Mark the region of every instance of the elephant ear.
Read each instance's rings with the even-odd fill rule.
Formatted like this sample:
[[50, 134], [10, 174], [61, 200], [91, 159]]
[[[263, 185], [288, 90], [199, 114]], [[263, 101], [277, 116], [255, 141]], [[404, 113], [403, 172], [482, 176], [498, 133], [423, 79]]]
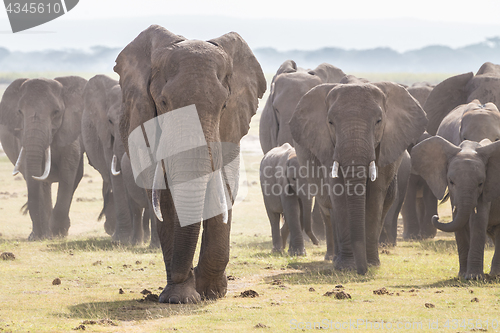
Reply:
[[260, 65], [249, 47], [240, 35], [234, 32], [230, 32], [218, 38], [210, 40], [209, 42], [223, 49], [232, 61], [232, 74], [228, 76], [229, 96], [226, 102], [226, 110], [223, 112], [220, 123], [220, 129], [221, 141], [226, 142], [239, 143], [241, 138], [248, 133], [251, 118], [256, 112], [258, 105], [258, 99], [261, 98], [266, 90], [266, 81]]
[[321, 163], [326, 166], [330, 166], [333, 164], [334, 146], [332, 139], [335, 134], [328, 122], [328, 106], [326, 102], [326, 98], [329, 93], [337, 84], [321, 84], [308, 91], [301, 99], [298, 104], [289, 123], [294, 141], [302, 147], [305, 148], [318, 158]]
[[468, 103], [476, 99], [480, 101], [478, 104], [490, 102], [495, 104], [500, 109], [500, 73], [496, 75], [488, 73], [486, 74], [476, 76], [469, 81], [466, 87], [467, 97], [468, 95], [467, 102]]
[[107, 114], [107, 111], [110, 105], [108, 99], [108, 95], [112, 88], [117, 85], [117, 81], [105, 75], [96, 75], [89, 80], [85, 88], [84, 95], [84, 105], [85, 113], [89, 114], [91, 120], [96, 128], [100, 140], [108, 149], [112, 149], [112, 145], [110, 132], [108, 128], [109, 126]]
[[[150, 93], [149, 85], [152, 71], [152, 55], [154, 50], [167, 47], [171, 45], [185, 40], [185, 38], [174, 34], [162, 27], [157, 25], [152, 25], [142, 32], [130, 43], [121, 51], [116, 60], [114, 71], [119, 74], [120, 78], [119, 82], [122, 90], [122, 95], [124, 111], [125, 116], [121, 119], [120, 130], [123, 142], [128, 153], [128, 134], [136, 127], [155, 116], [156, 112], [156, 108]], [[134, 128], [130, 128], [132, 124]]]
[[437, 199], [442, 199], [445, 193], [447, 186], [447, 175], [448, 163], [449, 159], [459, 153], [461, 149], [448, 141], [438, 136], [434, 136], [419, 143], [412, 149], [411, 156], [412, 172], [423, 177]]
[[21, 96], [21, 87], [24, 82], [28, 80], [27, 78], [22, 78], [16, 80], [9, 85], [5, 91], [2, 98], [0, 102], [0, 124], [5, 126], [9, 131], [19, 139], [21, 138], [22, 121], [22, 116], [18, 112], [18, 103]]
[[466, 86], [473, 76], [473, 72], [462, 74], [451, 77], [443, 81], [436, 86], [429, 95], [423, 107], [427, 114], [429, 121], [427, 128], [427, 132], [432, 135], [436, 135], [439, 126], [441, 122], [448, 113], [456, 107], [467, 102]]
[[59, 146], [66, 146], [72, 143], [80, 136], [81, 130], [81, 121], [84, 105], [83, 95], [87, 80], [77, 76], [69, 76], [65, 77], [60, 77], [53, 79], [58, 82], [63, 86], [62, 93], [62, 97], [65, 109], [64, 111], [62, 123], [54, 136], [54, 142]]
[[309, 73], [313, 75], [316, 75], [321, 78], [322, 82], [325, 83], [339, 83], [345, 75], [345, 73], [340, 69], [334, 66], [327, 63], [322, 63], [313, 70], [310, 70]]
[[411, 96], [405, 88], [397, 84], [389, 82], [374, 83], [374, 85], [381, 89], [385, 96], [385, 116], [386, 114], [384, 133], [380, 145], [380, 150], [377, 163], [379, 167], [383, 167], [396, 161], [399, 157], [410, 145], [415, 143], [425, 130], [427, 123], [427, 119], [424, 111], [416, 99]]
[[[476, 149], [477, 153], [481, 156], [486, 163], [486, 179], [484, 183], [483, 194], [484, 199], [488, 202], [490, 202], [499, 197], [500, 197], [500, 141], [495, 142]], [[482, 144], [484, 140], [480, 143]]]

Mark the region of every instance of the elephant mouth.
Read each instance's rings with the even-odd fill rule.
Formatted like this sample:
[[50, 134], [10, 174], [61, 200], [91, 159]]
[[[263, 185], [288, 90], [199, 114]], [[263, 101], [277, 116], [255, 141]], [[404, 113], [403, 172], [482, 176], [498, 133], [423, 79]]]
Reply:
[[[371, 161], [368, 168], [368, 175], [370, 179], [372, 182], [376, 180], [378, 176], [377, 167], [375, 161]], [[331, 177], [333, 178], [337, 178], [339, 177], [339, 173], [338, 173], [340, 166], [339, 162], [335, 160], [333, 163], [332, 168]], [[344, 174], [345, 174], [343, 170], [342, 172]]]
[[[41, 176], [36, 176], [32, 175], [32, 178], [39, 181], [43, 181], [47, 179], [50, 173], [51, 169], [51, 150], [50, 146], [48, 146], [45, 151], [44, 157], [45, 161], [44, 170]], [[18, 158], [14, 167], [14, 169], [12, 173], [13, 176], [16, 176], [20, 171], [21, 164], [25, 154], [24, 147], [21, 147]]]

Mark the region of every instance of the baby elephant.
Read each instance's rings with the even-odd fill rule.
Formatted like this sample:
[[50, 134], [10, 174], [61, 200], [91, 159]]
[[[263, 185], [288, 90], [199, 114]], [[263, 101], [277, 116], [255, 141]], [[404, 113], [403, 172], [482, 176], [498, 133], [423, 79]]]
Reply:
[[434, 225], [439, 229], [446, 232], [455, 232], [460, 264], [459, 276], [468, 279], [484, 278], [483, 266], [484, 258], [484, 250], [487, 234], [493, 239], [495, 246], [495, 253], [492, 261], [490, 275], [495, 276], [500, 274], [500, 254], [498, 250], [500, 246], [500, 142], [491, 143], [487, 138], [480, 142], [464, 141], [458, 147], [439, 136], [435, 136], [423, 141], [414, 147], [412, 151], [412, 166], [415, 171], [424, 178], [434, 194], [439, 199], [443, 198], [447, 186], [453, 211], [453, 221], [449, 223], [440, 223], [436, 214], [432, 219]]
[[[290, 234], [289, 255], [306, 255], [302, 233], [303, 229], [316, 246], [318, 241], [311, 229], [311, 207], [312, 198], [308, 193], [307, 175], [306, 170], [301, 170], [294, 148], [290, 144], [286, 143], [279, 147], [275, 147], [266, 154], [261, 162], [260, 169], [260, 178], [262, 191], [267, 212], [271, 224], [273, 244], [273, 252], [281, 252], [286, 245], [286, 241], [288, 234], [288, 227]], [[284, 216], [285, 224], [282, 232], [280, 229], [280, 217], [282, 213]]]

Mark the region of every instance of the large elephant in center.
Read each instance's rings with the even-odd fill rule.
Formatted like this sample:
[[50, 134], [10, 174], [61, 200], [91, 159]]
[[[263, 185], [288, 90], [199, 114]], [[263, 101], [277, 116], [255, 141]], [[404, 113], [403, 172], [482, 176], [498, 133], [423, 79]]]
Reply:
[[[335, 236], [335, 267], [339, 269], [356, 269], [359, 274], [366, 274], [369, 265], [379, 265], [378, 244], [382, 223], [395, 197], [397, 182], [396, 174], [407, 147], [416, 141], [424, 131], [427, 123], [425, 113], [418, 102], [413, 98], [403, 86], [388, 82], [368, 83], [353, 81], [349, 84], [322, 84], [310, 90], [299, 102], [290, 122], [293, 138], [296, 143], [296, 154], [308, 155], [320, 161], [324, 174], [332, 175], [319, 180], [320, 197], [329, 197], [332, 207]], [[299, 158], [302, 165], [305, 158]]]
[[[227, 290], [226, 266], [229, 259], [231, 214], [231, 206], [237, 192], [239, 141], [248, 131], [251, 118], [257, 110], [258, 100], [266, 90], [266, 82], [260, 66], [246, 42], [235, 32], [208, 41], [190, 40], [174, 34], [159, 26], [153, 25], [144, 31], [118, 54], [114, 70], [120, 75], [124, 112], [120, 126], [122, 136], [136, 179], [140, 185], [149, 187], [148, 193], [159, 218], [158, 229], [167, 275], [167, 285], [159, 297], [159, 302], [180, 303], [198, 302], [202, 297], [211, 299], [224, 296]], [[193, 269], [193, 259], [202, 223], [203, 227], [201, 250], [197, 267]]]
[[[11, 83], [4, 93], [0, 105], [0, 123], [2, 127], [0, 134], [2, 145], [12, 163], [15, 165], [13, 174], [21, 172], [27, 182], [28, 198], [28, 210], [34, 227], [28, 239], [33, 240], [56, 236], [67, 236], [70, 225], [69, 211], [74, 193], [83, 175], [83, 148], [79, 139], [83, 104], [83, 91], [87, 81], [81, 77], [69, 76], [52, 79], [18, 79]], [[52, 208], [51, 183], [59, 182], [56, 205]]]

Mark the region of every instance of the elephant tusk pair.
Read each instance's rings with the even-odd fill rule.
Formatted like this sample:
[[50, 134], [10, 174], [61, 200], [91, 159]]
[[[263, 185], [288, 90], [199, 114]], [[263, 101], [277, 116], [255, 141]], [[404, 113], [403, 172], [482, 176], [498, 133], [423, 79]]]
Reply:
[[47, 179], [50, 173], [51, 167], [51, 150], [50, 145], [45, 151], [45, 167], [44, 172], [41, 177], [33, 176], [31, 177], [36, 180], [42, 181]]
[[16, 161], [14, 169], [12, 175], [15, 176], [20, 172], [20, 166], [24, 151], [24, 147], [21, 147], [17, 161]]
[[[377, 168], [375, 162], [376, 161], [372, 161], [369, 166], [369, 176], [371, 180], [371, 181], [375, 181], [377, 178]], [[333, 165], [332, 166], [332, 170], [331, 177], [334, 178], [338, 178], [338, 173], [339, 165], [338, 161], [334, 161]]]
[[111, 167], [111, 172], [113, 176], [117, 176], [120, 175], [121, 171], [119, 169], [117, 172], [116, 167], [117, 161], [117, 157], [114, 153], [112, 160]]

